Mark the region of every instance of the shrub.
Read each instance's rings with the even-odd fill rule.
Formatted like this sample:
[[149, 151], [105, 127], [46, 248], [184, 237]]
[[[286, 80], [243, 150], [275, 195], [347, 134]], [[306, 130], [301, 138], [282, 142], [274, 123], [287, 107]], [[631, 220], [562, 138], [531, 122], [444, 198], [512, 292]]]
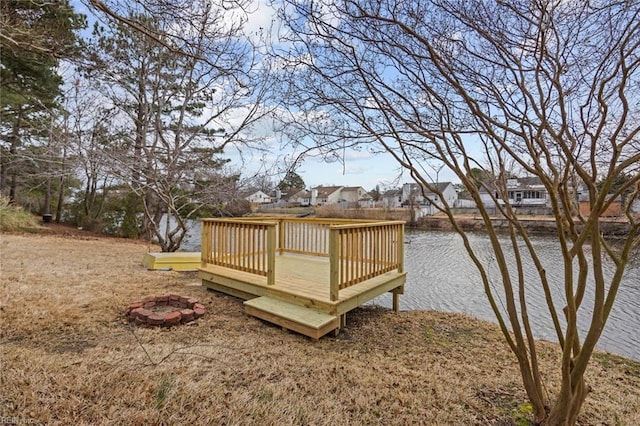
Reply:
[[16, 231], [34, 229], [38, 227], [38, 221], [32, 214], [23, 210], [20, 206], [16, 206], [9, 203], [9, 199], [6, 197], [0, 197], [0, 231]]

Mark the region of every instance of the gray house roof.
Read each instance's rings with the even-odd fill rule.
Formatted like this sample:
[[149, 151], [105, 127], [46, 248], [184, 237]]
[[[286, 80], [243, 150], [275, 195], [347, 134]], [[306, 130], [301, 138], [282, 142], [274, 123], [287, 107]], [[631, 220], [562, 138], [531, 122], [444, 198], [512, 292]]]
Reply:
[[[431, 185], [436, 187], [439, 192], [441, 192], [445, 190], [448, 186], [453, 185], [451, 182], [440, 182], [436, 183], [431, 183]], [[409, 183], [404, 185], [409, 185], [410, 190], [411, 194], [417, 193], [421, 195], [422, 195], [421, 188], [420, 190], [420, 185], [417, 183]], [[425, 194], [434, 194], [434, 192], [425, 187]]]
[[[439, 182], [437, 183], [430, 183], [430, 185], [435, 186], [440, 191], [444, 190], [445, 189], [450, 185], [453, 183], [449, 182]], [[413, 189], [419, 189], [420, 185], [417, 183], [409, 183], [404, 185], [409, 185]]]
[[308, 198], [312, 197], [311, 196], [311, 192], [303, 189], [304, 190], [297, 190], [299, 191], [292, 194], [287, 198], [291, 199]]
[[341, 186], [319, 186], [316, 188], [318, 192], [317, 197], [321, 198], [325, 198], [337, 191], [343, 188], [345, 188]]
[[382, 194], [382, 197], [390, 198], [391, 197], [396, 197], [400, 195], [401, 195], [402, 191], [401, 189], [390, 189], [392, 190], [388, 190]]

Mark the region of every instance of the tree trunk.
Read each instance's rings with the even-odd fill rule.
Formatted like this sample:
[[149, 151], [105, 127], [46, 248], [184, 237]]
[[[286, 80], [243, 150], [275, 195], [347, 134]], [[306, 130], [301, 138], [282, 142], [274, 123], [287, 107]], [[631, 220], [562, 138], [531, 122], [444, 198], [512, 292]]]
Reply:
[[58, 201], [57, 199], [56, 213], [55, 220], [56, 224], [61, 222], [62, 212], [62, 208], [64, 200], [64, 176], [60, 176], [59, 180]]
[[10, 136], [11, 142], [9, 150], [9, 164], [5, 171], [5, 172], [11, 176], [9, 188], [9, 203], [11, 204], [15, 203], [17, 194], [17, 169], [16, 164], [17, 152], [20, 141], [20, 135], [19, 135], [23, 112], [21, 108], [19, 108], [16, 120], [11, 137]]
[[562, 389], [551, 410], [547, 419], [543, 424], [555, 426], [558, 425], [575, 425], [582, 406], [589, 392], [589, 388], [586, 384], [582, 377], [573, 390], [571, 385], [563, 381]]
[[51, 177], [47, 175], [46, 186], [43, 213], [43, 214], [48, 215], [50, 215], [51, 211], [52, 189], [51, 181]]
[[65, 139], [62, 148], [62, 157], [60, 174], [59, 179], [59, 184], [55, 219], [56, 223], [60, 223], [62, 215], [62, 208], [64, 201], [64, 193], [66, 158], [67, 152], [67, 125], [67, 117], [65, 117], [64, 136]]
[[9, 195], [9, 204], [15, 204], [16, 200], [17, 192], [17, 175], [13, 172], [12, 172], [10, 184]]

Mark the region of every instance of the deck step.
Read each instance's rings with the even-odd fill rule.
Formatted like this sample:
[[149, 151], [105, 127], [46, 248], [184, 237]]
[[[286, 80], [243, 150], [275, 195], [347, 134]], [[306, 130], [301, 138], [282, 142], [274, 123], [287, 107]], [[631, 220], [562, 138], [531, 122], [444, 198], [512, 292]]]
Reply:
[[186, 271], [196, 271], [201, 265], [201, 256], [200, 252], [171, 252], [167, 253], [148, 253], [143, 257], [142, 264], [145, 267], [150, 270], [165, 270]]
[[331, 331], [339, 328], [339, 317], [316, 311], [315, 310], [270, 297], [266, 296], [262, 296], [244, 302], [246, 313], [269, 322], [279, 325], [285, 328], [299, 333], [315, 339], [318, 339]]

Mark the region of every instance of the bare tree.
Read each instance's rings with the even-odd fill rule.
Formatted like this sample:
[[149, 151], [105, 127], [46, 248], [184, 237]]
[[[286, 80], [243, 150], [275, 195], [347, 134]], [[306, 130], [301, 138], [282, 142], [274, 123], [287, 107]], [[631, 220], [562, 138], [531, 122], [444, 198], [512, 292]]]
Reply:
[[[77, 178], [82, 188], [74, 195], [78, 206], [74, 213], [76, 224], [90, 228], [95, 224], [102, 227], [105, 225], [104, 216], [104, 209], [111, 187], [119, 182], [113, 171], [109, 160], [120, 151], [119, 143], [120, 139], [116, 117], [117, 109], [105, 101], [104, 97], [96, 90], [93, 82], [83, 78], [78, 72], [69, 83], [64, 105], [66, 113], [64, 126], [67, 142], [61, 161], [66, 161], [73, 172], [71, 176], [60, 176], [61, 181], [67, 178]], [[55, 219], [59, 221], [62, 214], [58, 213]]]
[[144, 214], [143, 227], [148, 237], [156, 238], [164, 252], [177, 250], [187, 232], [187, 219], [192, 218], [226, 190], [229, 182], [237, 181], [222, 172], [227, 161], [222, 158], [223, 151], [231, 146], [251, 149], [259, 144], [259, 139], [251, 137], [250, 127], [269, 112], [262, 102], [266, 93], [266, 79], [269, 74], [266, 63], [257, 61], [255, 47], [243, 32], [246, 5], [243, 1], [214, 3], [207, 1], [190, 2], [175, 0], [157, 2], [129, 2], [91, 3], [118, 23], [113, 31], [98, 30], [97, 53], [91, 71], [102, 76], [104, 92], [133, 125], [129, 136], [125, 135], [127, 150], [112, 162], [119, 167], [118, 174], [123, 181], [128, 182], [141, 200]]
[[[589, 389], [584, 374], [615, 300], [628, 259], [640, 244], [640, 220], [630, 207], [640, 196], [640, 98], [640, 4], [636, 1], [551, 1], [366, 0], [308, 1], [286, 0], [280, 15], [288, 26], [275, 53], [285, 65], [282, 89], [291, 103], [290, 131], [315, 139], [318, 148], [327, 151], [365, 145], [390, 153], [424, 187], [438, 194], [427, 169], [435, 161], [456, 174], [479, 208], [493, 251], [490, 262], [474, 249], [441, 194], [443, 211], [461, 236], [470, 258], [479, 271], [484, 289], [505, 338], [517, 360], [537, 424], [575, 424]], [[558, 256], [563, 259], [564, 282], [551, 283], [525, 227], [520, 222], [506, 184], [511, 170], [538, 177], [548, 192], [557, 230]], [[528, 314], [530, 291], [544, 292], [551, 322], [562, 350], [560, 390], [550, 396], [538, 363], [538, 352]], [[630, 228], [627, 236], [613, 244], [602, 236], [600, 216], [618, 195], [628, 191], [624, 214]], [[509, 223], [508, 239], [501, 239], [488, 212], [496, 208]], [[589, 214], [580, 214], [575, 205], [578, 187], [584, 188], [592, 208]], [[538, 276], [524, 276], [523, 262], [534, 262]], [[553, 296], [551, 288], [559, 284], [564, 290], [562, 299]], [[587, 316], [587, 330], [578, 328], [579, 316]], [[604, 273], [603, 263], [615, 265], [613, 274]], [[585, 297], [587, 286], [594, 286], [594, 299]], [[630, 177], [614, 189], [613, 184], [622, 175]], [[499, 279], [493, 281], [491, 267], [497, 267]]]

